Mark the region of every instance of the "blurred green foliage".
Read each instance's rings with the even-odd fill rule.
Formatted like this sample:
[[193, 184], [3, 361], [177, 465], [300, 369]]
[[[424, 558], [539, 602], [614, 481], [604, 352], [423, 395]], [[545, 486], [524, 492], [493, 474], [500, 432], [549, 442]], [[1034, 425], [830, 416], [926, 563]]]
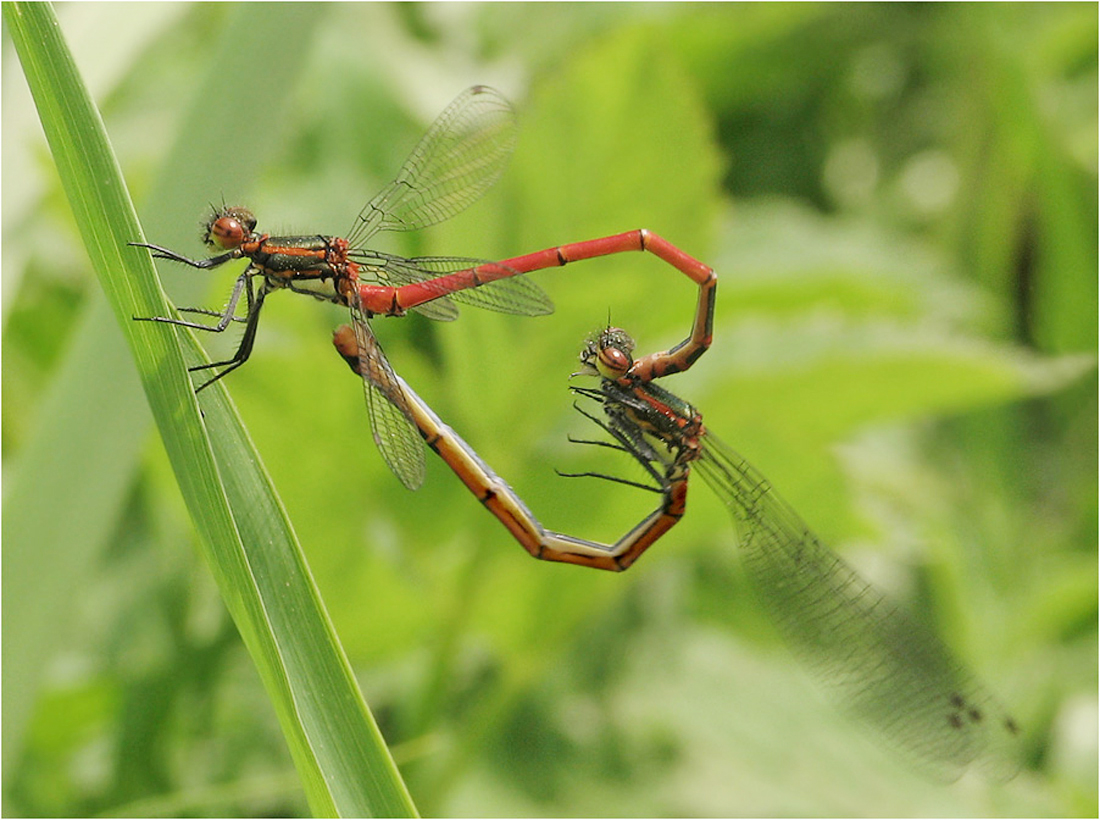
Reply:
[[[98, 5], [61, 7], [61, 25], [96, 96], [151, 241], [199, 255], [197, 221], [210, 200], [248, 203], [269, 232], [344, 233], [362, 202], [387, 180], [435, 114], [464, 87], [482, 81], [504, 90], [521, 112], [523, 135], [507, 177], [466, 215], [382, 249], [499, 258], [644, 225], [717, 268], [721, 280], [713, 351], [668, 385], [705, 411], [708, 426], [757, 465], [821, 536], [933, 625], [1011, 709], [1024, 728], [1025, 770], [1010, 784], [931, 785], [880, 750], [820, 701], [764, 622], [740, 574], [729, 516], [705, 489], [693, 489], [690, 515], [625, 576], [533, 563], [437, 462], [419, 494], [404, 492], [374, 452], [359, 388], [327, 345], [341, 311], [287, 296], [270, 300], [253, 360], [228, 383], [296, 527], [331, 616], [422, 813], [458, 815], [1095, 815], [1097, 808], [1097, 196], [1097, 11], [1095, 5], [442, 4], [293, 6], [264, 56], [234, 61], [252, 30], [278, 11], [269, 5]], [[81, 367], [84, 377], [119, 380], [118, 405], [70, 408], [102, 426], [118, 482], [71, 455], [80, 446], [42, 410], [75, 366], [88, 323], [108, 323], [7, 40], [3, 92], [3, 442], [7, 483], [20, 481], [22, 448], [44, 432], [56, 441], [57, 478], [92, 488], [76, 506], [64, 494], [40, 499], [60, 519], [101, 522], [47, 553], [61, 560], [4, 553], [4, 809], [6, 814], [302, 814], [305, 809], [275, 717], [197, 553], [173, 479], [147, 419], [114, 416], [140, 396], [124, 356]], [[639, 256], [588, 262], [535, 275], [558, 305], [553, 318], [525, 319], [468, 311], [452, 326], [412, 318], [374, 323], [397, 370], [557, 529], [606, 540], [642, 516], [652, 499], [603, 483], [561, 480], [552, 471], [619, 467], [565, 440], [585, 431], [565, 391], [582, 336], [611, 317], [650, 351], [683, 338], [696, 294], [657, 261]], [[176, 304], [219, 304], [235, 271], [210, 276], [161, 266]], [[175, 179], [165, 158], [185, 155], [200, 127], [223, 148], [200, 158], [207, 174]], [[34, 574], [36, 597], [10, 594], [7, 575], [14, 560]]]

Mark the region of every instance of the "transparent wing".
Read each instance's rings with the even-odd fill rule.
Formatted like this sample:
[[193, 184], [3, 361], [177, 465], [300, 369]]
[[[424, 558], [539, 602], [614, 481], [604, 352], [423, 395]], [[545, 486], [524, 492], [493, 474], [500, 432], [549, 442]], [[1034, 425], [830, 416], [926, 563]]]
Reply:
[[[553, 303], [543, 289], [511, 268], [490, 261], [459, 257], [421, 257], [408, 259], [372, 251], [361, 251], [350, 254], [360, 265], [360, 279], [371, 276], [378, 282], [394, 286], [417, 285], [418, 297], [431, 299], [412, 309], [434, 319], [454, 319], [458, 314], [452, 301], [499, 312], [520, 315], [546, 315], [553, 312]], [[476, 269], [480, 278], [501, 277], [476, 286], [472, 277], [447, 275]]]
[[805, 662], [811, 674], [843, 709], [876, 729], [879, 736], [933, 776], [953, 781], [974, 761], [992, 777], [1006, 780], [1018, 771], [1018, 725], [930, 630], [893, 605], [812, 534], [795, 512], [774, 491], [764, 477], [728, 447], [708, 434], [703, 440], [703, 455], [696, 463], [698, 471], [732, 511], [738, 528], [743, 564], [756, 587], [762, 604], [794, 651]]
[[410, 416], [403, 389], [355, 299], [351, 307], [352, 321], [359, 352], [359, 372], [362, 376], [373, 438], [384, 460], [405, 487], [411, 490], [417, 490], [424, 481], [425, 465], [422, 440]]
[[395, 179], [362, 209], [347, 237], [352, 247], [360, 247], [376, 233], [385, 230], [409, 231], [426, 227], [456, 215], [475, 201], [499, 179], [515, 146], [518, 131], [515, 114], [509, 102], [498, 92], [486, 86], [474, 86], [461, 93], [439, 116], [409, 156]]

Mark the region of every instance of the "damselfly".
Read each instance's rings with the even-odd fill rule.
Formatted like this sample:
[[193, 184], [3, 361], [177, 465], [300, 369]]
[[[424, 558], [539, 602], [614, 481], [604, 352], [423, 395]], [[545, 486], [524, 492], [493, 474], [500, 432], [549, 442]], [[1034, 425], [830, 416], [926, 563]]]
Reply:
[[[647, 540], [646, 526], [663, 535], [683, 512], [690, 472], [695, 469], [734, 515], [743, 567], [762, 604], [791, 648], [816, 680], [843, 710], [868, 725], [883, 739], [933, 776], [955, 780], [972, 761], [996, 779], [1008, 779], [1018, 770], [1018, 725], [934, 633], [861, 578], [845, 561], [818, 540], [794, 510], [747, 461], [707, 431], [697, 409], [655, 383], [633, 360], [634, 340], [624, 331], [612, 327], [589, 338], [581, 355], [581, 374], [601, 377], [599, 388], [573, 387], [574, 393], [597, 403], [603, 409], [603, 419], [577, 408], [611, 435], [614, 441], [585, 441], [624, 452], [644, 468], [661, 494], [664, 517], [652, 517], [627, 537]], [[584, 473], [595, 477], [624, 480], [600, 474]]]
[[[500, 176], [514, 147], [517, 133], [514, 111], [506, 99], [488, 86], [475, 86], [462, 93], [438, 118], [407, 159], [397, 177], [362, 208], [346, 238], [319, 235], [273, 236], [256, 232], [256, 219], [246, 208], [215, 207], [205, 227], [204, 242], [223, 253], [198, 261], [156, 244], [132, 243], [153, 251], [153, 256], [201, 269], [213, 268], [235, 259], [247, 258], [250, 262], [238, 278], [224, 311], [180, 307], [181, 312], [218, 317], [214, 325], [161, 316], [141, 319], [220, 333], [236, 321], [245, 325], [239, 347], [229, 359], [193, 367], [192, 371], [219, 369], [196, 389], [201, 390], [246, 362], [253, 349], [261, 309], [268, 293], [283, 289], [347, 306], [361, 359], [356, 371], [362, 374], [373, 437], [386, 463], [408, 489], [416, 489], [424, 479], [424, 455], [401, 385], [367, 322], [374, 315], [399, 316], [412, 309], [434, 319], [450, 320], [458, 316], [453, 301], [513, 314], [536, 315], [552, 312], [552, 303], [538, 286], [516, 275], [570, 262], [629, 251], [650, 251], [700, 284], [702, 298], [713, 299], [714, 272], [654, 234], [641, 230], [552, 248], [497, 263], [461, 257], [423, 257], [408, 259], [369, 249], [366, 245], [379, 231], [408, 231], [427, 227], [457, 214], [479, 198]], [[675, 356], [675, 367], [684, 368], [709, 345], [709, 325], [697, 325], [690, 344]], [[243, 295], [246, 315], [236, 316]]]
[[[402, 401], [425, 441], [530, 554], [536, 558], [615, 571], [623, 571], [684, 516], [690, 473], [696, 468], [734, 516], [745, 570], [762, 604], [795, 654], [837, 705], [931, 776], [953, 781], [973, 762], [994, 779], [1010, 779], [1018, 769], [1019, 726], [932, 631], [890, 601], [812, 534], [807, 525], [750, 464], [706, 430], [699, 411], [652, 380], [681, 369], [678, 352], [701, 349], [686, 341], [672, 350], [633, 359], [634, 342], [625, 331], [611, 327], [586, 341], [577, 375], [599, 376], [599, 388], [573, 387], [574, 392], [599, 404], [603, 416], [576, 408], [610, 435], [612, 440], [573, 440], [623, 452], [637, 462], [651, 479], [652, 486], [598, 473], [562, 474], [598, 477], [658, 492], [661, 500], [655, 510], [613, 544], [604, 544], [546, 529], [512, 489], [398, 377]], [[361, 348], [352, 330], [345, 325], [334, 333], [334, 346], [356, 373], [379, 352]], [[712, 302], [703, 290], [695, 324], [708, 326]]]

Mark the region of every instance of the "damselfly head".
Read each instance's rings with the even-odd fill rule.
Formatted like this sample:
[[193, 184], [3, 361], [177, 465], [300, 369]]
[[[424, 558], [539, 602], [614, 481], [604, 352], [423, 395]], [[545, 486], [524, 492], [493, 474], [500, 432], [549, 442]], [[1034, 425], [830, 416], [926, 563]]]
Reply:
[[582, 368], [576, 375], [591, 375], [611, 379], [621, 378], [628, 372], [633, 364], [632, 352], [635, 344], [631, 336], [622, 329], [609, 326], [603, 330], [589, 335], [580, 356]]
[[224, 205], [220, 207], [212, 206], [212, 213], [205, 223], [203, 241], [207, 246], [223, 250], [234, 250], [252, 237], [257, 221], [251, 211], [242, 207]]

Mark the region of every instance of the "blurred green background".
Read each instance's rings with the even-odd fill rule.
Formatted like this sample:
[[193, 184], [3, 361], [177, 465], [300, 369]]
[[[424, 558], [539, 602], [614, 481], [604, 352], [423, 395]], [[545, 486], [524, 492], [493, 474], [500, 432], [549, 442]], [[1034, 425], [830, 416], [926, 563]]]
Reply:
[[[359, 387], [328, 344], [343, 311], [289, 296], [270, 299], [253, 359], [227, 382], [292, 518], [337, 631], [424, 815], [1096, 815], [1097, 809], [1097, 9], [1095, 5], [450, 4], [260, 5], [92, 4], [59, 7], [61, 25], [101, 109], [150, 241], [201, 256], [198, 223], [210, 201], [249, 204], [267, 232], [345, 233], [362, 203], [389, 178], [434, 116], [468, 84], [499, 87], [521, 112], [521, 140], [505, 179], [465, 215], [415, 236], [385, 237], [382, 250], [498, 258], [645, 226], [719, 270], [714, 349], [668, 386], [702, 408], [710, 428], [763, 471], [822, 538], [922, 617], [983, 677], [1023, 726], [1024, 771], [1011, 783], [991, 785], [973, 775], [950, 787], [924, 781], [827, 706], [770, 631], [740, 573], [730, 516], [699, 482], [684, 521], [624, 576], [533, 562], [438, 462], [418, 494], [403, 490], [375, 453]], [[92, 279], [9, 41], [3, 41], [3, 442], [6, 494], [34, 469], [56, 476], [57, 492], [40, 498], [52, 529], [19, 537], [41, 548], [4, 552], [4, 814], [301, 815], [307, 810], [272, 710], [204, 566], [125, 349]], [[397, 371], [519, 491], [548, 527], [610, 540], [648, 511], [653, 498], [602, 482], [558, 479], [553, 470], [630, 469], [565, 441], [590, 432], [572, 410], [567, 385], [583, 335], [610, 320], [631, 330], [645, 353], [684, 337], [696, 294], [688, 281], [654, 259], [634, 255], [533, 274], [558, 306], [554, 317], [526, 319], [467, 310], [456, 324], [380, 318], [374, 325]], [[237, 269], [211, 275], [160, 266], [175, 303], [221, 305]], [[111, 407], [80, 402], [82, 380], [117, 384]], [[215, 354], [233, 341], [203, 339]]]

